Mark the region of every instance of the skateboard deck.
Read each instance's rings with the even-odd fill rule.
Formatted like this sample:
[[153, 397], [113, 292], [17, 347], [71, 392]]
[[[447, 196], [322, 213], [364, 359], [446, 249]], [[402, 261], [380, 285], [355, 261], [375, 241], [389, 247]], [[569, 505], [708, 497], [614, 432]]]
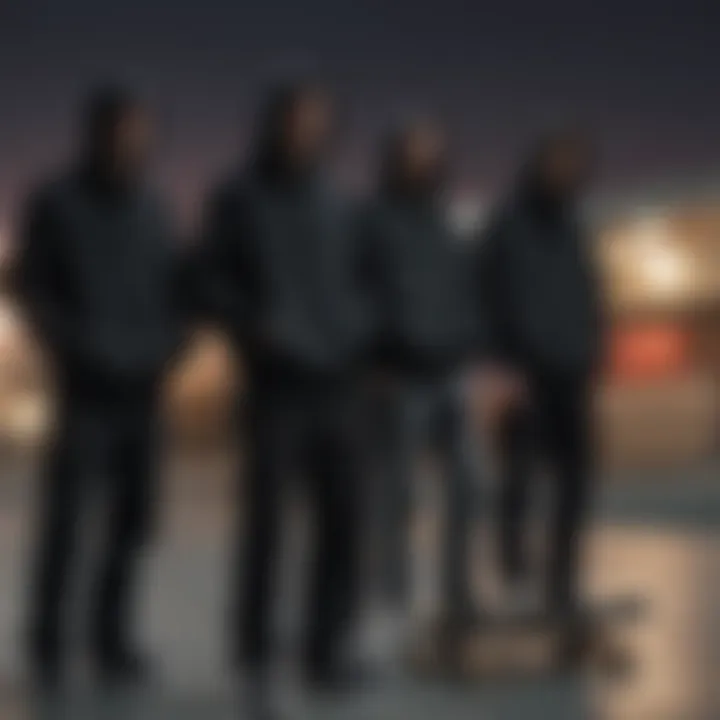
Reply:
[[538, 613], [514, 614], [499, 614], [484, 620], [473, 627], [452, 629], [435, 622], [419, 633], [409, 652], [409, 661], [415, 671], [425, 675], [440, 675], [462, 680], [475, 680], [506, 675], [555, 673], [559, 671], [592, 669], [611, 675], [627, 673], [633, 664], [628, 632], [647, 612], [646, 604], [639, 598], [621, 597], [600, 603], [570, 618]]

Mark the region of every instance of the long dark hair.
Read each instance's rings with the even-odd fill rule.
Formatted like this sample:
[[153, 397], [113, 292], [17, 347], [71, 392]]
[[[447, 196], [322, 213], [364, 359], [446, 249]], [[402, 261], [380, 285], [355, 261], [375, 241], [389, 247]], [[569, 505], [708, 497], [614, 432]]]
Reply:
[[536, 194], [542, 191], [546, 163], [555, 151], [568, 145], [572, 145], [587, 155], [588, 159], [585, 176], [580, 179], [580, 184], [584, 185], [594, 176], [597, 165], [597, 150], [593, 141], [592, 136], [588, 129], [576, 122], [567, 122], [547, 129], [538, 135], [528, 149], [518, 175], [516, 183], [520, 192], [526, 194]]
[[103, 151], [107, 146], [118, 124], [127, 113], [142, 107], [142, 103], [137, 94], [127, 87], [116, 83], [99, 85], [91, 91], [85, 99], [82, 116], [82, 140], [87, 159]]
[[[409, 189], [410, 181], [406, 168], [408, 144], [414, 132], [425, 127], [437, 128], [442, 134], [442, 126], [432, 118], [425, 116], [419, 116], [407, 120], [388, 131], [382, 141], [379, 185], [381, 192], [392, 195], [406, 193]], [[434, 196], [441, 190], [445, 183], [449, 170], [449, 160], [446, 152], [438, 161], [433, 175], [422, 189], [427, 195]]]
[[326, 94], [326, 89], [317, 79], [303, 78], [278, 82], [268, 90], [256, 119], [253, 144], [251, 149], [250, 162], [256, 171], [262, 174], [276, 172], [283, 160], [286, 125], [288, 119], [297, 106], [304, 98], [317, 94]]

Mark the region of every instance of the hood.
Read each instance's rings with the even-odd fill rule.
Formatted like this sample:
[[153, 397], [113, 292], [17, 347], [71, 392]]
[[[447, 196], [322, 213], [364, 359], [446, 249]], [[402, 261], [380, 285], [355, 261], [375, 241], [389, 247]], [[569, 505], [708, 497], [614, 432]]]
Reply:
[[95, 189], [113, 194], [126, 192], [139, 183], [140, 177], [121, 177], [108, 168], [108, 146], [119, 123], [127, 112], [144, 107], [141, 99], [130, 89], [117, 83], [98, 87], [91, 91], [85, 101], [82, 119], [82, 145], [77, 165], [79, 175]]
[[588, 144], [588, 136], [582, 127], [574, 123], [566, 123], [551, 127], [540, 133], [530, 145], [526, 152], [515, 182], [514, 196], [524, 202], [529, 202], [547, 210], [555, 210], [564, 208], [575, 201], [582, 188], [578, 187], [577, 192], [569, 192], [564, 195], [557, 194], [547, 185], [543, 177], [543, 168], [548, 154], [563, 143], [576, 141], [583, 144]]
[[319, 82], [309, 79], [297, 79], [277, 83], [267, 93], [255, 122], [255, 131], [251, 154], [251, 165], [256, 173], [266, 176], [277, 176], [289, 170], [283, 145], [284, 141], [283, 135], [285, 122], [298, 100], [306, 94], [320, 87]]
[[415, 182], [405, 174], [403, 166], [404, 158], [404, 146], [410, 133], [423, 119], [408, 121], [388, 131], [382, 143], [379, 188], [381, 194], [387, 197], [402, 198], [421, 202], [436, 200], [441, 194], [445, 187], [448, 171], [448, 161], [446, 157], [442, 158], [433, 177], [427, 178], [426, 182]]

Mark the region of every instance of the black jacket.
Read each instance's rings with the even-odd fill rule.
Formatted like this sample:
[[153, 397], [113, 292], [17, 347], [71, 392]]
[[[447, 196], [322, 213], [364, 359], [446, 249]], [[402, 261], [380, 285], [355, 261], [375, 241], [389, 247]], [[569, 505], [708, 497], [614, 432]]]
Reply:
[[150, 381], [158, 376], [181, 342], [183, 331], [181, 274], [185, 272], [165, 212], [157, 199], [146, 190], [115, 192], [94, 181], [89, 173], [77, 171], [44, 186], [32, 196], [27, 209], [21, 241], [16, 279], [17, 289], [36, 330], [66, 379], [103, 383], [119, 387]]
[[496, 214], [479, 241], [475, 266], [476, 297], [483, 320], [481, 352], [528, 369], [576, 372], [591, 371], [599, 360], [602, 326], [600, 297], [587, 239], [572, 211], [545, 206], [530, 193], [521, 191]]
[[432, 198], [417, 198], [405, 197], [386, 192], [367, 207], [361, 225], [366, 283], [375, 320], [376, 349], [379, 361], [401, 371], [425, 373], [445, 372], [457, 367], [468, 351], [471, 339], [473, 302], [469, 290], [465, 252], [450, 226], [443, 208]]
[[358, 252], [351, 208], [330, 190], [315, 172], [288, 178], [252, 164], [249, 169], [226, 182], [211, 198], [203, 247], [204, 300], [206, 312], [224, 325], [239, 344], [252, 365], [280, 364], [288, 368], [324, 373], [343, 372], [363, 356], [366, 333], [366, 314], [360, 290], [358, 268]]

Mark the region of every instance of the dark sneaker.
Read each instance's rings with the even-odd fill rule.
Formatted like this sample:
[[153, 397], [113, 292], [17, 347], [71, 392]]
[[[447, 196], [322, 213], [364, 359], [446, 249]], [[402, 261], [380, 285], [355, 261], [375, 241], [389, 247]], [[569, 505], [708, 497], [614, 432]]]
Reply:
[[31, 681], [33, 688], [41, 694], [53, 694], [59, 691], [62, 687], [64, 679], [62, 665], [58, 657], [52, 657], [48, 656], [43, 658], [33, 658], [30, 669], [31, 675]]
[[45, 638], [31, 637], [29, 645], [29, 667], [32, 683], [40, 693], [54, 692], [60, 689], [63, 682], [63, 665], [59, 643], [55, 641], [50, 641]]
[[150, 666], [146, 659], [139, 654], [126, 649], [100, 652], [96, 659], [98, 677], [104, 685], [137, 685], [146, 683], [150, 677]]
[[373, 682], [374, 674], [369, 667], [361, 663], [354, 663], [346, 662], [316, 666], [309, 666], [305, 672], [305, 680], [309, 688], [317, 692], [326, 693], [344, 693], [360, 691], [364, 689]]
[[438, 624], [441, 634], [450, 636], [463, 635], [474, 630], [484, 627], [489, 621], [489, 615], [474, 604], [466, 603], [444, 612], [439, 618]]

